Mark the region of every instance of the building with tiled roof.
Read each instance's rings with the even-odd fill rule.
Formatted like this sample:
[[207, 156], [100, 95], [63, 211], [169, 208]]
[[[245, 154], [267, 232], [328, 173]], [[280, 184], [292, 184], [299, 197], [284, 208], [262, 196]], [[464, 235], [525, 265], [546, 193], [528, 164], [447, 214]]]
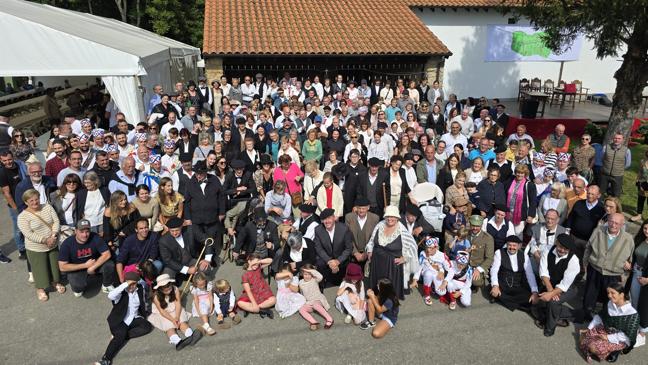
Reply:
[[311, 75], [332, 76], [339, 73], [348, 78], [360, 79], [389, 78], [441, 78], [443, 63], [452, 53], [420, 20], [409, 7], [407, 1], [391, 0], [206, 0], [203, 49], [208, 79], [214, 79], [223, 74], [231, 76], [260, 72], [267, 76], [281, 76], [286, 72], [307, 76]]
[[597, 60], [592, 42], [584, 39], [574, 59], [562, 63], [552, 59], [539, 59], [532, 56], [525, 59], [492, 59], [493, 55], [510, 52], [511, 35], [514, 31], [537, 32], [528, 21], [500, 12], [501, 8], [520, 6], [520, 0], [226, 0], [206, 0], [203, 49], [207, 76], [211, 81], [223, 75], [234, 77], [261, 73], [266, 77], [277, 79], [288, 73], [302, 79], [315, 76], [334, 78], [339, 73], [346, 79], [389, 80], [401, 79], [440, 81], [445, 90], [463, 96], [517, 98], [519, 80], [523, 78], [558, 81], [559, 74], [568, 82], [578, 80], [593, 92], [612, 92], [615, 84], [613, 76], [619, 62], [612, 58]]

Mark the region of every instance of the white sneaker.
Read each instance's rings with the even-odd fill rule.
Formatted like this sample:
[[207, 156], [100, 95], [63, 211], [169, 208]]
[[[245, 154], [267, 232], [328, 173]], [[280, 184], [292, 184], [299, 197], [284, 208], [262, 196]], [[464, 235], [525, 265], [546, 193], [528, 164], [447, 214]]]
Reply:
[[110, 285], [111, 286], [106, 286], [102, 285], [102, 289], [101, 287], [102, 292], [107, 294], [108, 293], [114, 289], [114, 286]]
[[646, 341], [646, 339], [645, 335], [641, 334], [638, 334], [636, 337], [636, 342], [634, 346], [635, 348], [638, 347], [645, 345]]
[[29, 272], [28, 278], [28, 282], [30, 283], [34, 283], [34, 279], [33, 274], [32, 272]]
[[352, 316], [351, 315], [347, 315], [345, 318], [344, 323], [347, 324], [351, 323], [352, 319]]
[[73, 293], [74, 297], [78, 298], [82, 296], [83, 294], [83, 292], [74, 292], [73, 290]]

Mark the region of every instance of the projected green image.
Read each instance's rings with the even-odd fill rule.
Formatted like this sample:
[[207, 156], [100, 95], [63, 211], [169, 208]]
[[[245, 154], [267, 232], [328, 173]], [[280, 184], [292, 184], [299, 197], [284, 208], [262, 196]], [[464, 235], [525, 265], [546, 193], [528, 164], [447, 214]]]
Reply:
[[551, 53], [550, 49], [546, 47], [541, 37], [546, 33], [540, 32], [530, 34], [520, 31], [515, 31], [512, 35], [511, 49], [515, 52], [523, 56], [532, 56], [536, 55], [547, 59]]

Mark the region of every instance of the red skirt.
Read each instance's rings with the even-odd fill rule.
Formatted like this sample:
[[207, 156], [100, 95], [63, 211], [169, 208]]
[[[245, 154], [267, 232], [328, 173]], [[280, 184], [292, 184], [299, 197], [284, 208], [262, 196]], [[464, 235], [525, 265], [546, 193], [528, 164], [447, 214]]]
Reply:
[[605, 329], [601, 324], [587, 331], [580, 342], [580, 350], [585, 356], [589, 363], [591, 359], [591, 355], [594, 355], [601, 360], [605, 360], [611, 352], [623, 350], [627, 345], [624, 343], [615, 344], [611, 343], [607, 340], [601, 339], [601, 335], [608, 335]]

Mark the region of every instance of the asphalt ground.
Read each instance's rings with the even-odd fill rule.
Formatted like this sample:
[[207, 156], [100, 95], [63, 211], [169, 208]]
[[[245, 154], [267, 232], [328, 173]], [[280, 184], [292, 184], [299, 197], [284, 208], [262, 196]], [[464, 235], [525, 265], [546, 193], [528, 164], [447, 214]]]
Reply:
[[[130, 341], [115, 359], [114, 364], [136, 364], [141, 365], [222, 363], [227, 364], [418, 364], [576, 364], [585, 363], [577, 349], [577, 327], [557, 328], [554, 337], [546, 339], [527, 314], [517, 311], [512, 313], [498, 304], [490, 304], [481, 292], [473, 296], [473, 307], [451, 311], [437, 300], [432, 306], [425, 306], [418, 292], [408, 296], [402, 304], [397, 324], [384, 339], [376, 340], [357, 326], [343, 323], [344, 316], [332, 308], [335, 325], [329, 330], [310, 331], [305, 320], [296, 314], [286, 319], [261, 319], [257, 314], [244, 318], [241, 324], [228, 330], [220, 330], [212, 337], [204, 337], [197, 345], [178, 352], [168, 342], [165, 334], [157, 330], [144, 337]], [[0, 208], [0, 248], [15, 261], [0, 267], [0, 364], [90, 364], [101, 357], [111, 336], [106, 321], [111, 305], [105, 294], [99, 291], [99, 282], [81, 298], [75, 298], [68, 287], [66, 294], [50, 293], [50, 301], [43, 303], [38, 301], [32, 285], [27, 282], [26, 263], [18, 260], [12, 239], [10, 218], [6, 209]], [[230, 263], [225, 263], [215, 277], [229, 280], [238, 295], [241, 290], [240, 280], [242, 269]], [[642, 347], [618, 358], [620, 364], [646, 364], [647, 347]], [[324, 291], [330, 303], [334, 303], [335, 288]], [[195, 328], [200, 322], [193, 318], [190, 323]]]

